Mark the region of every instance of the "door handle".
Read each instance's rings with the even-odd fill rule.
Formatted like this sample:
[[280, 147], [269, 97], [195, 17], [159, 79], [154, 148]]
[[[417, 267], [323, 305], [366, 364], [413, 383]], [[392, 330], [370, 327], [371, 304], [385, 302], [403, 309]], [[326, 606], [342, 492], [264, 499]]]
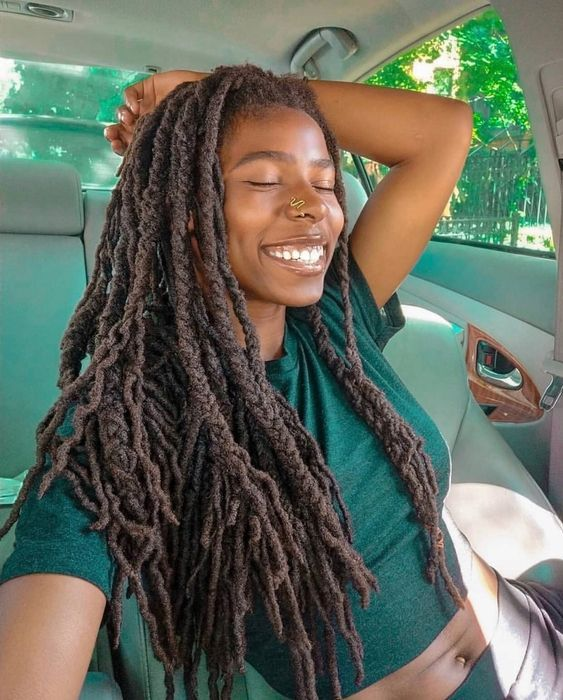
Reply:
[[514, 368], [512, 371], [505, 373], [501, 373], [491, 369], [478, 361], [477, 364], [477, 374], [488, 382], [494, 385], [505, 389], [514, 390], [519, 389], [523, 383], [522, 375], [518, 368]]
[[517, 390], [523, 386], [523, 377], [520, 371], [516, 366], [514, 362], [499, 351], [496, 346], [482, 339], [477, 341], [476, 354], [476, 374], [488, 383], [506, 390]]

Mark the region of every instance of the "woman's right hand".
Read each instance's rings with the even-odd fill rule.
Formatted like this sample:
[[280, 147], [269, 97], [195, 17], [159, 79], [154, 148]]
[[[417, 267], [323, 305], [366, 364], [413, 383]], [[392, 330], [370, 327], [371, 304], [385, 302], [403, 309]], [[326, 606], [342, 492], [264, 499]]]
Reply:
[[118, 123], [110, 125], [104, 129], [104, 135], [114, 152], [119, 155], [124, 155], [126, 149], [131, 141], [138, 118], [149, 112], [180, 83], [199, 80], [210, 74], [201, 72], [182, 70], [175, 70], [152, 75], [128, 87], [124, 92], [124, 102], [117, 110]]

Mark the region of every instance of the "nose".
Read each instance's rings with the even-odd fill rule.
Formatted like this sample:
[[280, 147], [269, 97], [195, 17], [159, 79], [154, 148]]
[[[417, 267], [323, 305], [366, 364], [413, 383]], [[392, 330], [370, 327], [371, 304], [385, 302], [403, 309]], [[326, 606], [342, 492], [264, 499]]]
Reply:
[[303, 187], [294, 191], [289, 200], [287, 208], [288, 215], [292, 220], [311, 219], [315, 221], [319, 221], [325, 217], [327, 212], [327, 206], [322, 197], [313, 187]]

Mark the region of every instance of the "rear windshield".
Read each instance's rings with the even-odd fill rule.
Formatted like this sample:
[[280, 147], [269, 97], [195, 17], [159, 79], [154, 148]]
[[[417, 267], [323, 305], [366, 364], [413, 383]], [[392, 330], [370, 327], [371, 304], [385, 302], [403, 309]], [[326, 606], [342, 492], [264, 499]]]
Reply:
[[80, 172], [83, 188], [111, 189], [117, 181], [116, 174], [121, 158], [113, 154], [102, 133], [106, 125], [115, 121], [115, 109], [121, 103], [124, 88], [148, 74], [101, 67], [79, 66], [23, 61], [0, 58], [0, 158], [21, 158], [45, 161], [61, 161], [71, 164]]

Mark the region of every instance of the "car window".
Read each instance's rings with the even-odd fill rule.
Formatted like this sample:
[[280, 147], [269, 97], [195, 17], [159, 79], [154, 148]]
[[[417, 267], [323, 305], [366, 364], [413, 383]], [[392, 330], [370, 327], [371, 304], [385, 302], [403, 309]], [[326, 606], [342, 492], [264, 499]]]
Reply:
[[[540, 178], [535, 147], [523, 93], [519, 85], [516, 68], [507, 36], [499, 16], [491, 9], [428, 40], [394, 59], [365, 80], [369, 84], [397, 87], [440, 94], [465, 100], [473, 107], [474, 125], [472, 143], [464, 170], [434, 232], [434, 239], [476, 244], [554, 257], [553, 238]], [[362, 158], [371, 185], [375, 187], [387, 171], [386, 167]]]
[[103, 128], [115, 120], [115, 109], [120, 104], [123, 88], [147, 74], [101, 67], [67, 65], [22, 61], [0, 58], [0, 159], [10, 157], [31, 159], [64, 161], [76, 167], [81, 176], [83, 188], [112, 188], [117, 181], [116, 174], [121, 158], [112, 153], [103, 137]]

